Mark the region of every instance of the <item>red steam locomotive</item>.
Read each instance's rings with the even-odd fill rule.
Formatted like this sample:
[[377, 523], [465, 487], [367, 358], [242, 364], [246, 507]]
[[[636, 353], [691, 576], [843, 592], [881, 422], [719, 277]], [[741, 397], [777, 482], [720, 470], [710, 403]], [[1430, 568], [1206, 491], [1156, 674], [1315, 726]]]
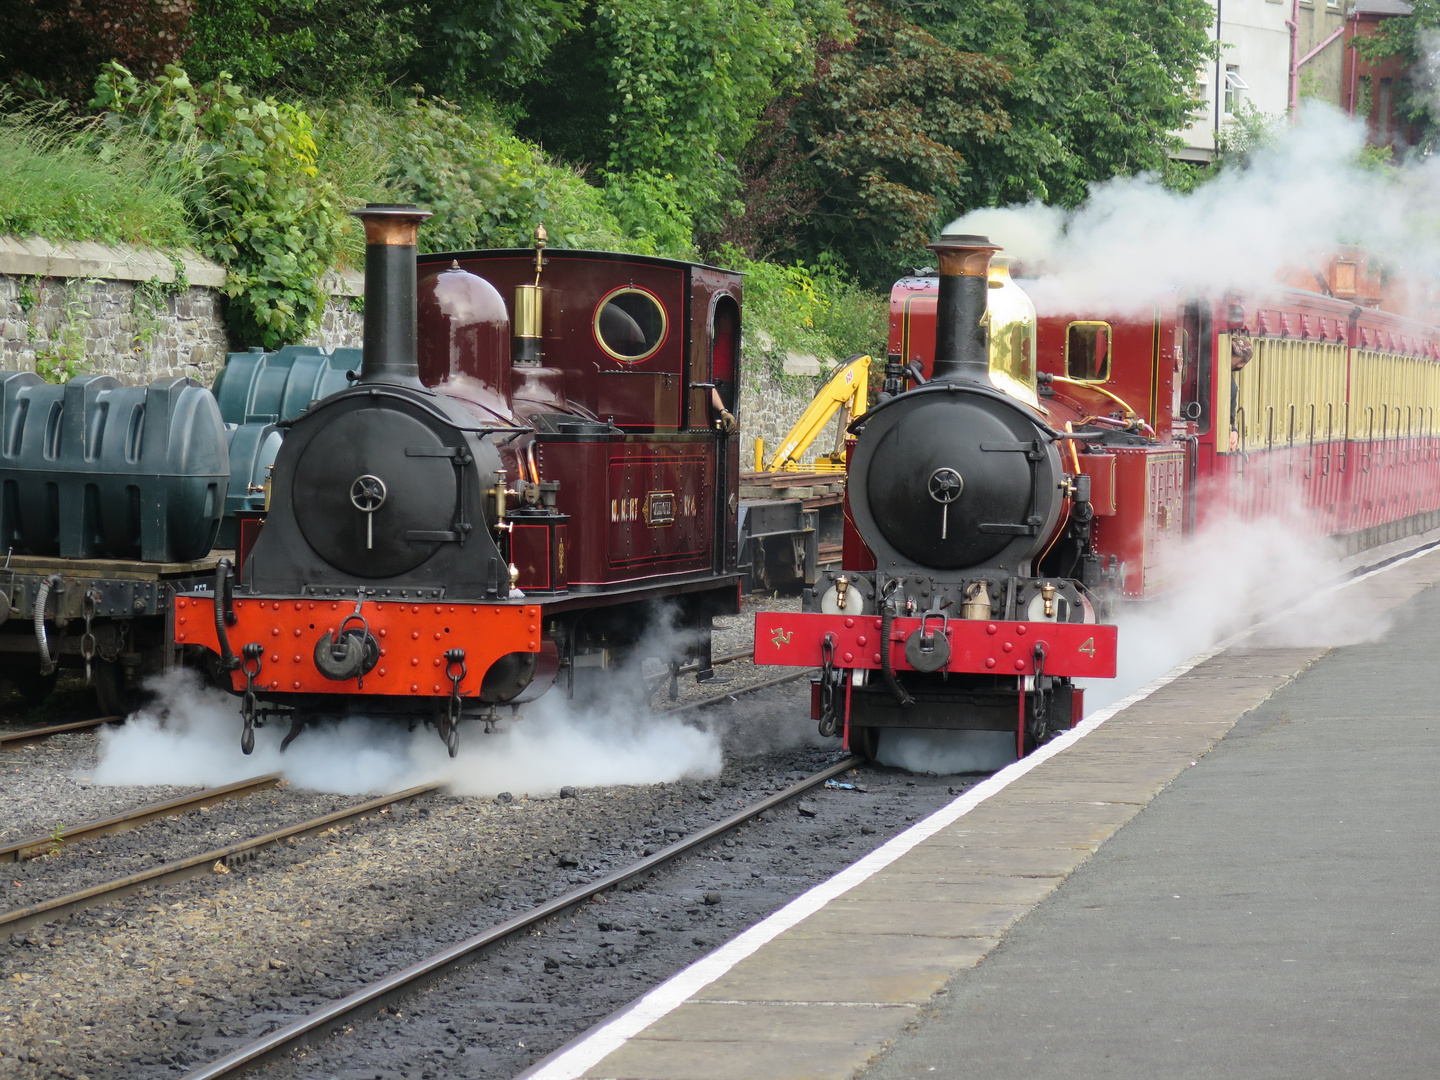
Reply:
[[[1161, 294], [1143, 310], [1051, 313], [1039, 317], [1036, 353], [1040, 402], [1053, 425], [1073, 430], [1102, 425], [1116, 434], [1075, 443], [1075, 466], [1091, 478], [1094, 555], [1079, 574], [1091, 589], [1129, 599], [1152, 599], [1167, 591], [1181, 542], [1218, 517], [1284, 517], [1317, 535], [1338, 538], [1350, 553], [1440, 527], [1440, 446], [1434, 421], [1440, 402], [1440, 336], [1435, 307], [1412, 280], [1387, 275], [1362, 251], [1345, 248], [1266, 293]], [[927, 373], [934, 358], [936, 279], [904, 278], [892, 289], [890, 347]]]
[[[1115, 676], [1116, 629], [1101, 622], [1095, 589], [1085, 579], [1096, 576], [1092, 477], [1077, 464], [1077, 445], [1129, 436], [1095, 424], [1064, 432], [1039, 397], [1035, 366], [1035, 311], [986, 237], [946, 234], [933, 246], [941, 267], [924, 298], [930, 333], [924, 354], [892, 349], [878, 402], [851, 426], [843, 571], [828, 571], [806, 596], [802, 613], [762, 612], [756, 620], [756, 663], [819, 666], [811, 701], [820, 730], [873, 757], [887, 729], [940, 729], [958, 732], [977, 768], [990, 768], [1028, 752], [1083, 716], [1083, 698], [1074, 678]], [[903, 329], [914, 334], [915, 304], [903, 298]]]
[[[1345, 249], [1264, 294], [1189, 295], [1166, 291], [1141, 310], [1050, 313], [1037, 319], [1000, 258], [989, 270], [990, 309], [978, 322], [988, 335], [986, 364], [974, 363], [974, 380], [1033, 408], [1063, 460], [1056, 517], [1039, 529], [1029, 562], [1017, 571], [1062, 595], [1069, 580], [1102, 620], [1115, 601], [1155, 599], [1169, 588], [1184, 540], [1216, 518], [1279, 516], [1355, 551], [1440, 527], [1440, 443], [1434, 423], [1440, 400], [1440, 335], [1431, 298], [1409, 281], [1386, 276], [1363, 252]], [[939, 668], [953, 683], [934, 687], [934, 676], [907, 661], [927, 623], [863, 627], [878, 643], [865, 661], [832, 621], [764, 612], [757, 623], [757, 663], [825, 663], [827, 675], [816, 681], [813, 713], [826, 731], [843, 708], [847, 740], [870, 750], [882, 728], [993, 728], [996, 708], [973, 692], [978, 661], [1008, 661], [997, 653], [993, 619], [1036, 615], [1007, 594], [1003, 604], [960, 609], [962, 631], [949, 622], [951, 645], [970, 643], [961, 660]], [[940, 274], [902, 279], [892, 289], [887, 383], [893, 391], [949, 380], [946, 250], [942, 237]], [[871, 479], [851, 472], [843, 572], [827, 575], [844, 597], [857, 578], [905, 597], [907, 581], [877, 543]], [[925, 709], [879, 693], [870, 671], [882, 664], [892, 671], [916, 671], [934, 698]], [[970, 506], [967, 469], [956, 468], [958, 479], [939, 495], [966, 526], [985, 532], [993, 512]], [[1021, 753], [1047, 728], [1020, 706]], [[1043, 697], [1037, 672], [1014, 677], [1011, 695]], [[851, 462], [866, 466], [867, 417], [860, 419]], [[806, 606], [827, 613], [835, 601], [822, 584]], [[1042, 627], [1020, 624], [1008, 644], [1020, 648], [1022, 626], [1031, 641]], [[1047, 660], [1047, 674], [1092, 674]], [[1075, 698], [1067, 717], [1078, 721], [1082, 708]], [[1051, 715], [1049, 731], [1068, 718]]]
[[542, 229], [535, 248], [417, 256], [418, 226], [428, 214], [408, 206], [372, 206], [361, 212], [367, 235], [364, 359], [348, 388], [319, 399], [289, 425], [274, 465], [264, 520], [242, 527], [237, 569], [222, 559], [212, 588], [191, 590], [175, 599], [175, 642], [207, 651], [221, 681], [242, 696], [246, 753], [258, 719], [289, 717], [288, 743], [308, 721], [359, 712], [426, 715], [455, 754], [462, 717], [494, 721], [498, 707], [531, 701], [561, 679], [573, 695], [591, 674], [619, 663], [661, 622], [680, 655], [710, 671], [710, 618], [739, 611], [736, 545], [738, 446], [733, 434], [739, 352], [741, 282], [738, 273], [667, 259], [577, 251], [545, 251]]

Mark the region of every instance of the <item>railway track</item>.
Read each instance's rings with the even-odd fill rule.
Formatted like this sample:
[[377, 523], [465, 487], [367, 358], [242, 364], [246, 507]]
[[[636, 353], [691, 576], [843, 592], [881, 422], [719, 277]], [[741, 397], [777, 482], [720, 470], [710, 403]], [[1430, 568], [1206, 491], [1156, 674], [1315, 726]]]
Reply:
[[41, 743], [54, 736], [98, 729], [103, 724], [124, 722], [125, 716], [107, 716], [98, 718], [14, 732], [0, 733], [0, 752], [18, 750], [25, 746]]
[[[747, 649], [713, 657], [711, 661], [712, 667], [716, 667], [752, 657], [752, 651]], [[659, 674], [646, 677], [647, 689], [652, 694], [670, 680], [671, 676], [669, 672], [663, 672]], [[695, 673], [699, 670], [699, 664], [693, 661], [679, 667], [675, 672], [676, 676]]]
[[280, 773], [271, 773], [173, 799], [141, 806], [121, 814], [34, 836], [0, 848], [0, 863], [17, 862], [56, 850], [59, 846], [81, 840], [126, 832], [146, 822], [165, 817], [177, 816], [191, 810], [202, 809], [230, 799], [237, 799], [275, 786], [283, 779]]
[[[90, 907], [111, 902], [143, 888], [171, 883], [216, 872], [217, 867], [229, 868], [248, 862], [264, 849], [293, 838], [308, 836], [328, 829], [434, 793], [442, 787], [440, 782], [414, 787], [378, 798], [253, 838], [176, 861], [60, 897], [0, 914], [0, 934], [10, 933], [65, 917]], [[279, 777], [259, 777], [257, 781], [277, 782]], [[53, 842], [50, 837], [39, 838], [43, 847]], [[95, 824], [105, 825], [117, 819]], [[164, 816], [159, 811], [152, 816]]]
[[863, 763], [863, 758], [852, 757], [831, 766], [694, 833], [634, 863], [551, 900], [368, 985], [218, 1059], [185, 1075], [181, 1080], [215, 1080], [239, 1076], [284, 1053], [316, 1041], [340, 1026], [362, 1019], [362, 1015], [409, 994], [452, 971], [483, 956], [487, 950], [531, 928], [568, 913], [598, 895], [651, 872], [689, 852], [717, 840], [729, 831]]

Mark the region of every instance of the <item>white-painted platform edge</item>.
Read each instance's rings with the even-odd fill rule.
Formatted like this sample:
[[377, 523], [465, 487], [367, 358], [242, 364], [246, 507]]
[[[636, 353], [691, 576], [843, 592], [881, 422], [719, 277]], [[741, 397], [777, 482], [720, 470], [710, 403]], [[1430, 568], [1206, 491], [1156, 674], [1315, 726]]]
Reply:
[[[1063, 752], [1123, 710], [1147, 698], [1194, 668], [1290, 613], [1290, 608], [1251, 626], [1192, 656], [1126, 697], [1086, 718], [1075, 728], [1058, 737], [1020, 761], [1015, 762], [899, 834], [851, 866], [815, 886], [712, 953], [695, 962], [650, 991], [618, 1015], [590, 1031], [577, 1042], [523, 1073], [517, 1080], [575, 1080], [642, 1031], [690, 999], [770, 941], [891, 864], [1042, 763]], [[1322, 589], [1321, 594], [1338, 591], [1431, 553], [1428, 547], [1373, 571]]]

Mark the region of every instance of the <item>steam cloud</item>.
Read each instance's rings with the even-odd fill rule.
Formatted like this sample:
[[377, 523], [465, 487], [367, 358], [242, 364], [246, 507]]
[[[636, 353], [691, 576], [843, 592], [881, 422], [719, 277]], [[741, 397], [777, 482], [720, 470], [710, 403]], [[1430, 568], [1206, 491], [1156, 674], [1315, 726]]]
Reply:
[[1232, 516], [1220, 517], [1181, 544], [1170, 564], [1171, 588], [1166, 597], [1152, 603], [1123, 605], [1117, 614], [1119, 653], [1116, 679], [1086, 681], [1086, 710], [1092, 712], [1124, 697], [1186, 659], [1262, 619], [1283, 612], [1250, 637], [1250, 644], [1262, 647], [1337, 647], [1375, 639], [1389, 628], [1389, 616], [1361, 589], [1328, 590], [1341, 574], [1338, 543], [1315, 536], [1302, 511], [1248, 522]]
[[458, 795], [547, 794], [565, 785], [590, 786], [655, 783], [718, 775], [721, 767], [720, 737], [620, 699], [572, 703], [556, 690], [522, 709], [523, 719], [511, 722], [506, 708], [495, 733], [486, 735], [480, 722], [462, 723], [460, 754], [451, 760], [433, 729], [422, 725], [409, 732], [403, 723], [362, 717], [307, 728], [282, 754], [278, 747], [289, 726], [282, 721], [257, 729], [254, 753], [245, 757], [238, 748], [241, 725], [236, 698], [201, 684], [192, 672], [179, 672], [156, 682], [157, 701], [130, 718], [122, 728], [102, 730], [99, 764], [92, 775], [97, 783], [115, 785], [163, 784], [212, 786], [277, 771], [298, 788], [348, 794], [383, 794], [426, 782], [441, 782]]
[[1226, 170], [1188, 195], [1166, 189], [1152, 176], [1119, 178], [1094, 186], [1086, 204], [1070, 212], [1037, 204], [978, 210], [951, 223], [950, 231], [984, 233], [1022, 261], [1027, 287], [1041, 313], [1090, 310], [1120, 313], [1148, 304], [1169, 288], [1217, 292], [1233, 289], [1267, 290], [1288, 270], [1306, 266], [1339, 244], [1360, 244], [1391, 266], [1416, 274], [1440, 272], [1440, 162], [1428, 158], [1396, 170], [1376, 171], [1362, 166], [1358, 156], [1366, 138], [1364, 125], [1321, 103], [1307, 103], [1271, 147], [1255, 152], [1248, 169]]

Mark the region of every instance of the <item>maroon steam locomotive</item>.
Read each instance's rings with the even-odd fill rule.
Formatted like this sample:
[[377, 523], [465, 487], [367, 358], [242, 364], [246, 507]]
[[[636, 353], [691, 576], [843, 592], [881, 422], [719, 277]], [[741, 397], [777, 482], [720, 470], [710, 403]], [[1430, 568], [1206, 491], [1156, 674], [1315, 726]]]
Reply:
[[367, 235], [364, 358], [349, 387], [315, 402], [289, 426], [274, 464], [264, 521], [243, 528], [235, 567], [222, 559], [212, 588], [191, 590], [175, 599], [175, 643], [206, 650], [222, 682], [242, 697], [243, 747], [249, 753], [257, 719], [289, 717], [291, 740], [306, 723], [327, 716], [423, 713], [455, 754], [461, 718], [495, 719], [497, 708], [531, 701], [560, 681], [572, 695], [586, 693], [587, 679], [626, 660], [648, 631], [663, 627], [675, 648], [674, 665], [689, 659], [709, 675], [711, 617], [738, 612], [737, 523], [738, 442], [734, 437], [739, 361], [741, 280], [735, 272], [668, 259], [579, 251], [547, 251], [539, 229], [535, 248], [417, 256], [418, 228], [428, 213], [406, 206], [372, 206], [361, 212]]

